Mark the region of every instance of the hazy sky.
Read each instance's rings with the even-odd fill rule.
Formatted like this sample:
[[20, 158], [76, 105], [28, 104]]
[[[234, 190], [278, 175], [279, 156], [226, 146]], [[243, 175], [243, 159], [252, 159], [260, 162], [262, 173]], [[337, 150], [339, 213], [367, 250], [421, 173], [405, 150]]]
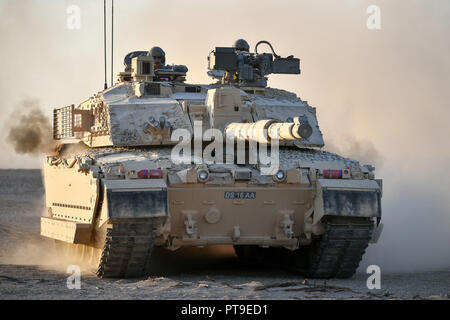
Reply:
[[[383, 219], [386, 223], [384, 239], [370, 250], [367, 263], [387, 256], [383, 263], [388, 269], [408, 265], [424, 267], [450, 264], [450, 212], [450, 156], [448, 139], [450, 135], [450, 4], [449, 0], [329, 1], [266, 1], [262, 0], [216, 1], [207, 0], [185, 1], [169, 1], [115, 0], [115, 71], [122, 70], [123, 55], [134, 50], [147, 50], [157, 44], [165, 49], [168, 63], [185, 64], [189, 67], [188, 82], [210, 82], [206, 74], [206, 56], [216, 46], [229, 46], [238, 38], [246, 38], [252, 49], [258, 40], [269, 40], [278, 54], [285, 56], [293, 54], [301, 59], [302, 75], [271, 75], [268, 85], [293, 91], [316, 108], [321, 129], [330, 149], [376, 165], [378, 176], [384, 178]], [[81, 102], [103, 87], [103, 1], [0, 0], [0, 59], [2, 63], [0, 133], [5, 138], [11, 113], [19, 107], [24, 99], [37, 99], [50, 118], [52, 108]], [[0, 138], [0, 168], [39, 167], [39, 157], [19, 156]], [[81, 30], [69, 30], [66, 26], [68, 15], [65, 11], [69, 5], [78, 5], [81, 10]], [[366, 25], [368, 5], [379, 5], [381, 12], [381, 30], [369, 30]], [[423, 259], [416, 258], [419, 251]]]

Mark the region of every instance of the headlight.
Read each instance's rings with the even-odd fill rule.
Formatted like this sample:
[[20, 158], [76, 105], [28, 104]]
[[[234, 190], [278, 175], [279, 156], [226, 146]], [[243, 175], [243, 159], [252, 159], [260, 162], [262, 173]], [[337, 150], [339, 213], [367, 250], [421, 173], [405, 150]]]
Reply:
[[208, 180], [209, 176], [209, 172], [206, 170], [199, 170], [197, 174], [198, 174], [198, 180], [202, 182], [206, 182]]
[[274, 181], [279, 182], [281, 182], [285, 180], [286, 176], [285, 172], [283, 171], [285, 170], [278, 170], [276, 174], [273, 177]]

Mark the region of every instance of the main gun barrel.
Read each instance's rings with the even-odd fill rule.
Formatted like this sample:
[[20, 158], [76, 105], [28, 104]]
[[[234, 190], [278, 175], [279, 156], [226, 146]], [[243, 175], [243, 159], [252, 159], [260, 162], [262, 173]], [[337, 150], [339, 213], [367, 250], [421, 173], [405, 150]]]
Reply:
[[295, 117], [292, 122], [280, 122], [274, 119], [260, 120], [253, 123], [231, 123], [227, 125], [224, 131], [227, 138], [232, 138], [236, 140], [255, 141], [259, 143], [271, 143], [271, 140], [275, 139], [281, 141], [307, 140], [312, 134], [312, 128], [306, 120], [299, 117]]

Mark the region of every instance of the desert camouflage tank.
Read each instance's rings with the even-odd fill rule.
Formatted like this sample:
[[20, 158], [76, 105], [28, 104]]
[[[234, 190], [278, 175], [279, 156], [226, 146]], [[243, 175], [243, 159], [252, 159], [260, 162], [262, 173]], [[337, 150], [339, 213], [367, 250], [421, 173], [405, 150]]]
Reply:
[[[281, 59], [266, 40], [257, 44], [253, 54], [246, 47], [217, 47], [208, 56], [209, 75], [218, 81], [210, 85], [189, 84], [185, 82], [187, 68], [183, 66], [155, 67], [153, 58], [144, 51], [131, 53], [125, 57], [126, 68], [115, 85], [96, 94], [76, 106], [72, 105], [54, 110], [54, 138], [59, 144], [58, 153], [47, 156], [44, 167], [47, 215], [41, 219], [41, 235], [54, 239], [57, 245], [77, 253], [79, 257], [94, 267], [99, 277], [136, 277], [148, 274], [153, 248], [157, 246], [173, 250], [184, 246], [233, 245], [239, 258], [245, 263], [276, 262], [281, 266], [316, 278], [349, 277], [354, 273], [370, 241], [376, 241], [380, 230], [382, 181], [376, 180], [372, 166], [321, 150], [324, 144], [314, 108], [291, 92], [267, 87], [267, 74], [300, 74], [300, 60], [291, 56]], [[258, 53], [257, 48], [262, 43], [269, 45], [273, 53]]]

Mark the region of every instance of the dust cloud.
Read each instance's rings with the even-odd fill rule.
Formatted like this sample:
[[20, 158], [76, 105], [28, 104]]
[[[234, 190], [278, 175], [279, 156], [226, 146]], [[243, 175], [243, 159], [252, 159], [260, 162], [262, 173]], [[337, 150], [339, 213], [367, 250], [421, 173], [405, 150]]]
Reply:
[[16, 107], [16, 111], [11, 114], [8, 122], [8, 134], [6, 138], [7, 142], [12, 145], [16, 153], [21, 154], [26, 154], [37, 155], [50, 152], [55, 148], [55, 143], [53, 142], [52, 127], [48, 116], [46, 116], [40, 107], [37, 100], [26, 100]]
[[379, 150], [375, 147], [374, 143], [368, 140], [358, 140], [357, 138], [350, 136], [345, 136], [342, 140], [337, 143], [333, 140], [327, 140], [325, 145], [324, 150], [345, 156], [359, 161], [362, 165], [369, 164], [375, 166], [378, 170], [382, 167], [384, 160], [382, 155]]
[[55, 269], [62, 270], [63, 266], [68, 265], [66, 260], [57, 254], [52, 240], [43, 238], [36, 234], [35, 237], [27, 237], [23, 238], [18, 242], [14, 243], [9, 239], [12, 248], [7, 249], [7, 255], [0, 260], [1, 263], [5, 264], [28, 265], [35, 265]]
[[[252, 1], [231, 0], [226, 3], [196, 0], [197, 1], [155, 1], [116, 2], [115, 71], [123, 70], [122, 57], [132, 50], [147, 50], [154, 45], [162, 46], [167, 54], [167, 63], [185, 64], [189, 67], [188, 82], [207, 83], [211, 81], [206, 75], [206, 56], [216, 46], [230, 46], [237, 38], [246, 38], [252, 49], [258, 40], [269, 40], [278, 54], [285, 56], [292, 54], [301, 59], [302, 74], [298, 76], [269, 75], [269, 86], [293, 91], [317, 109], [319, 123], [329, 150], [377, 167], [376, 176], [384, 179], [382, 206], [384, 230], [379, 243], [370, 246], [362, 264], [362, 270], [369, 264], [379, 264], [383, 270], [404, 272], [450, 267], [450, 221], [450, 151], [448, 147], [450, 109], [448, 105], [450, 76], [450, 1], [410, 0], [313, 1], [261, 0], [256, 7]], [[7, 62], [2, 66], [4, 74], [14, 75], [16, 82], [1, 81], [2, 105], [13, 106], [26, 94], [39, 98], [49, 115], [51, 106], [62, 106], [79, 102], [101, 89], [103, 82], [102, 3], [73, 0], [70, 4], [80, 5], [82, 15], [81, 30], [66, 29], [66, 2], [21, 1], [5, 1], [0, 4], [0, 60]], [[373, 4], [379, 5], [381, 10], [381, 30], [371, 30], [366, 27], [367, 7]], [[22, 158], [5, 153], [0, 159], [0, 165], [7, 167], [38, 163], [35, 158]], [[164, 7], [165, 15], [151, 14]], [[34, 59], [27, 59], [32, 51]], [[128, 23], [131, 16], [135, 23]]]

